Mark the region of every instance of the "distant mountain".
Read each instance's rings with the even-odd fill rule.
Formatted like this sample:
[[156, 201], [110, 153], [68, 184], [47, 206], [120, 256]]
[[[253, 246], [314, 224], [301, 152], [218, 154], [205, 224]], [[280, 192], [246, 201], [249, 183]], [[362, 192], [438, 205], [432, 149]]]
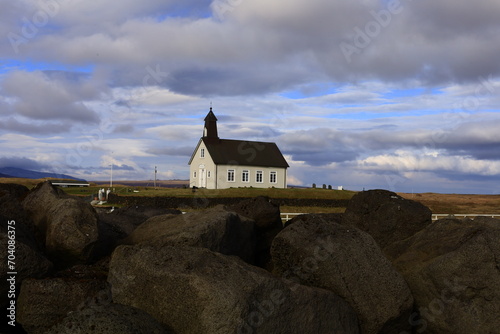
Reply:
[[[50, 178], [66, 179], [79, 180], [83, 180], [65, 174], [61, 174], [44, 172], [33, 171], [20, 168], [12, 167], [0, 167], [0, 171], [0, 177], [10, 177], [27, 178], [31, 179]], [[7, 175], [5, 176], [1, 176], [2, 175]]]
[[14, 178], [12, 176], [1, 173], [0, 174], [0, 178]]

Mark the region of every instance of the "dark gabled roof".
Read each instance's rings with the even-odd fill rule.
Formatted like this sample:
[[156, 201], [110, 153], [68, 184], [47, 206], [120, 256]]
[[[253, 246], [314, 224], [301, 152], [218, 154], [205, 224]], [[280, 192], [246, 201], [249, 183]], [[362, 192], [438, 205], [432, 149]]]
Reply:
[[218, 120], [212, 110], [212, 107], [210, 107], [210, 111], [209, 112], [205, 118], [204, 121], [216, 121]]
[[216, 139], [218, 140], [203, 138], [202, 139], [207, 149], [215, 164], [222, 165], [242, 165], [251, 166], [274, 167], [287, 168], [289, 166], [278, 147], [275, 143], [269, 142], [262, 142], [238, 140]]

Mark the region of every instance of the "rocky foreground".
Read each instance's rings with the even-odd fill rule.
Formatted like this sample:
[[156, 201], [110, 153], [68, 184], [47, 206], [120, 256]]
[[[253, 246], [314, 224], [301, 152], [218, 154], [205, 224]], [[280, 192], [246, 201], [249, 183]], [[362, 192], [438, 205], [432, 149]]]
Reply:
[[[3, 324], [0, 332], [59, 333], [384, 333], [497, 333], [500, 326], [500, 221], [483, 217], [461, 220], [450, 218], [432, 222], [430, 209], [385, 190], [374, 190], [359, 193], [352, 198], [344, 214], [315, 214], [298, 216], [282, 227], [279, 207], [265, 198], [257, 198], [229, 206], [219, 206], [182, 214], [178, 210], [138, 207], [97, 211], [87, 203], [68, 195], [46, 182], [29, 191], [21, 185], [0, 184], [0, 243], [3, 251], [8, 245], [7, 221], [16, 221], [17, 323], [15, 328]], [[8, 293], [7, 277], [2, 277], [0, 288], [2, 296]], [[0, 263], [2, 276], [8, 272], [6, 261]], [[4, 311], [8, 305], [1, 298]]]

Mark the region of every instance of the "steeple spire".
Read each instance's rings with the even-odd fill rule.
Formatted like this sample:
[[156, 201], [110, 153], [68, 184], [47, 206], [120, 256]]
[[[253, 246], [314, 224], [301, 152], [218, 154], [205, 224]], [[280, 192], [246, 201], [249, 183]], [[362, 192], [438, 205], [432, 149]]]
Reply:
[[205, 138], [218, 139], [217, 123], [217, 119], [212, 110], [212, 107], [210, 107], [210, 110], [204, 120], [205, 122], [203, 137]]

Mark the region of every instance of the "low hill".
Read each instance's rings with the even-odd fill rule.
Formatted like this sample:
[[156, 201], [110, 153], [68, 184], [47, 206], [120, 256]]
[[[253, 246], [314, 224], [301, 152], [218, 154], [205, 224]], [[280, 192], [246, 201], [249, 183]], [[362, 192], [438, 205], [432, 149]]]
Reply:
[[[157, 180], [155, 185], [159, 188], [185, 188], [189, 187], [189, 180]], [[114, 180], [113, 182], [115, 186], [119, 185], [123, 185], [135, 187], [153, 187], [156, 181], [150, 180], [137, 181], [125, 180]], [[109, 186], [110, 181], [90, 181], [93, 183], [100, 185]]]
[[[41, 179], [48, 178], [65, 179], [78, 180], [82, 180], [69, 175], [63, 174], [44, 172], [35, 171], [14, 167], [0, 167], [0, 177], [13, 178]], [[1, 176], [3, 174], [6, 176]]]

